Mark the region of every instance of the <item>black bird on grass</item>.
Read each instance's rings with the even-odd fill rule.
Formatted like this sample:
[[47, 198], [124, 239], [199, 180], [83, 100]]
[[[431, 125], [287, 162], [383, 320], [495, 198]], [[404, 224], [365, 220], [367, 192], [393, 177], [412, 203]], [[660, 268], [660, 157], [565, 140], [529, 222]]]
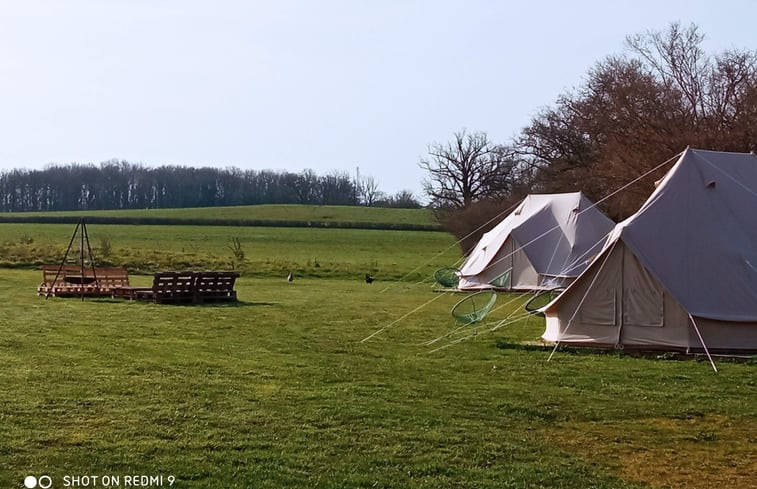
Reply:
[[290, 271], [287, 277], [287, 281], [289, 282], [293, 282], [294, 278], [293, 274]]
[[368, 284], [370, 284], [376, 279], [369, 274], [366, 274], [365, 277], [365, 282]]

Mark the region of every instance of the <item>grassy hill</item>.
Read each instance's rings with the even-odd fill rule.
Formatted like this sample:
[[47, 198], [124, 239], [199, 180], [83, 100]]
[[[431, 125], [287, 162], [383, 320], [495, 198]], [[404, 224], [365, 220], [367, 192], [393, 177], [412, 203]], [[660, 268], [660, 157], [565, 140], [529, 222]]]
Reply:
[[439, 229], [432, 211], [425, 209], [397, 209], [349, 206], [270, 205], [199, 208], [83, 211], [41, 212], [25, 212], [0, 214], [0, 220], [7, 222], [22, 220], [26, 222], [70, 222], [75, 218], [86, 216], [93, 222], [117, 224], [117, 223], [180, 224], [184, 223], [199, 224], [223, 223], [229, 225], [296, 225], [305, 227], [324, 226], [333, 227], [374, 228], [432, 230]]

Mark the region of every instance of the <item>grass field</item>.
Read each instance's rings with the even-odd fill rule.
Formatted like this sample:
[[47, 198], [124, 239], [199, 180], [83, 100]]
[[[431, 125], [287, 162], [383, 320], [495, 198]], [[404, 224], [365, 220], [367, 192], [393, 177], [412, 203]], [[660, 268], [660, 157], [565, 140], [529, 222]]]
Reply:
[[[48, 474], [62, 488], [64, 475], [173, 475], [178, 488], [304, 488], [595, 488], [599, 489], [753, 487], [757, 465], [757, 364], [720, 361], [715, 375], [706, 362], [579, 351], [560, 352], [548, 363], [549, 350], [523, 344], [537, 341], [544, 324], [539, 318], [523, 319], [487, 334], [486, 329], [520, 310], [525, 297], [502, 295], [484, 327], [464, 328], [430, 345], [424, 344], [454, 331], [449, 309], [461, 296], [433, 293], [431, 283], [419, 283], [420, 276], [457, 258], [457, 248], [433, 257], [454, 243], [447, 234], [344, 230], [254, 229], [241, 237], [251, 264], [238, 283], [239, 305], [191, 307], [95, 300], [42, 299], [33, 294], [41, 275], [35, 270], [0, 269], [0, 358], [4, 367], [0, 393], [0, 487], [22, 487], [26, 474]], [[93, 240], [104, 234], [113, 242], [113, 257], [193, 254], [209, 261], [228, 238], [247, 229], [162, 228], [90, 226]], [[2, 225], [0, 243], [27, 243], [28, 250], [45, 243], [56, 246], [70, 237], [71, 226]], [[289, 284], [275, 268], [256, 274], [258, 255], [273, 254], [284, 262], [303, 264], [307, 272]], [[383, 272], [372, 286], [363, 283], [361, 271], [373, 263]], [[403, 284], [387, 281], [425, 264]], [[414, 309], [420, 309], [395, 324], [391, 323]], [[369, 341], [360, 341], [386, 327]], [[471, 336], [457, 345], [450, 341]]]
[[[420, 279], [431, 274], [436, 268], [455, 263], [459, 258], [459, 250], [451, 236], [445, 233], [413, 231], [390, 231], [347, 229], [188, 226], [93, 225], [87, 225], [90, 240], [99, 263], [125, 266], [131, 271], [151, 272], [169, 269], [237, 269], [244, 273], [257, 276], [285, 276], [290, 271], [299, 276], [322, 277], [360, 277], [368, 272], [382, 278], [400, 278], [420, 266], [408, 279]], [[46, 263], [58, 263], [62, 257], [75, 227], [67, 224], [0, 224], [0, 265], [10, 267], [34, 267]], [[243, 261], [236, 260], [230, 247], [232, 237], [239, 238], [245, 257]], [[104, 252], [106, 241], [111, 251]], [[78, 241], [75, 247], [78, 254]]]
[[151, 218], [184, 219], [205, 219], [295, 221], [352, 222], [434, 225], [436, 221], [432, 211], [427, 209], [402, 209], [348, 206], [273, 205], [165, 209], [112, 210], [98, 211], [25, 212], [4, 214], [9, 217], [50, 216], [81, 216]]

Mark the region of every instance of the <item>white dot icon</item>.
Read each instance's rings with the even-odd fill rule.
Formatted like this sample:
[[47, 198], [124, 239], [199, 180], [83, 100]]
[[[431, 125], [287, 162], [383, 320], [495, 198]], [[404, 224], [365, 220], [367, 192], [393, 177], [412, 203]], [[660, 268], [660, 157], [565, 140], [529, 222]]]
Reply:
[[35, 489], [37, 485], [37, 481], [36, 477], [29, 475], [31, 476], [27, 476], [24, 480], [24, 486], [29, 489]]

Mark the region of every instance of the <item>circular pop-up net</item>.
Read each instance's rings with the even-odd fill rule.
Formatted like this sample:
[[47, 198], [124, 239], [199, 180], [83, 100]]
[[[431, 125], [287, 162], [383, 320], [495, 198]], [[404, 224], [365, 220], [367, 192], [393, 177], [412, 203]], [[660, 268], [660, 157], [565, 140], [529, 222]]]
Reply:
[[470, 295], [458, 302], [453, 308], [451, 312], [453, 317], [461, 324], [470, 324], [482, 321], [491, 310], [497, 299], [497, 294], [492, 290], [484, 290]]
[[551, 289], [543, 291], [537, 294], [526, 303], [525, 308], [528, 313], [535, 315], [544, 315], [539, 310], [551, 302], [565, 290], [564, 286]]
[[438, 269], [435, 273], [434, 277], [437, 282], [444, 287], [450, 288], [454, 288], [458, 286], [459, 280], [459, 270], [456, 268], [448, 267]]

